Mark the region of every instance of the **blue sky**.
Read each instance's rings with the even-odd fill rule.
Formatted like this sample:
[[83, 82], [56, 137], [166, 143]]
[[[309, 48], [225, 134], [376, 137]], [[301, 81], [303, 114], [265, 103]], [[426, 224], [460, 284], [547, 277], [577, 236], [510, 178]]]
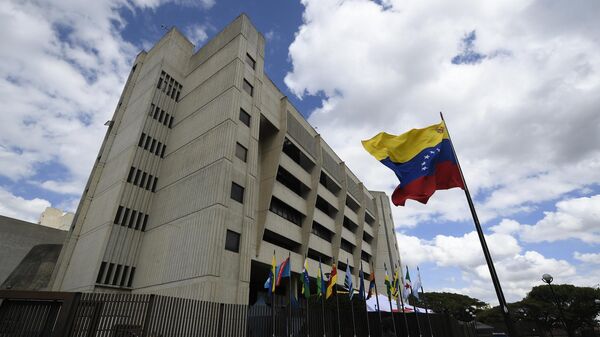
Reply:
[[[243, 11], [266, 37], [265, 72], [368, 187], [392, 194], [396, 176], [365, 153], [359, 142], [381, 131], [397, 134], [438, 122], [440, 110], [444, 112], [509, 301], [520, 299], [546, 271], [554, 275], [556, 282], [592, 286], [600, 282], [600, 150], [600, 118], [598, 113], [600, 81], [600, 25], [591, 13], [598, 13], [598, 4], [580, 1], [569, 3], [533, 1], [485, 4], [475, 1], [353, 1], [313, 0], [294, 1], [144, 0], [108, 0], [89, 3], [59, 0], [48, 3], [7, 1], [0, 5], [0, 36], [7, 46], [0, 51], [0, 96], [5, 103], [0, 114], [0, 214], [34, 221], [48, 205], [74, 211], [104, 135], [104, 122], [110, 119], [135, 55], [158, 40], [167, 27], [176, 26], [197, 45], [202, 45]], [[402, 260], [412, 268], [420, 264], [425, 288], [460, 292], [492, 302], [496, 301], [462, 190], [438, 191], [427, 206], [412, 202], [393, 210]]]

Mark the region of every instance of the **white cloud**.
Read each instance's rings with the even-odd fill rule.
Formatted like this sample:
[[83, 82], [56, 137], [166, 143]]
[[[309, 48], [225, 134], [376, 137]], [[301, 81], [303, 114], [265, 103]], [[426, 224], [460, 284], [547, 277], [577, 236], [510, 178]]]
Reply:
[[37, 222], [42, 212], [48, 207], [50, 207], [50, 202], [44, 199], [36, 198], [29, 200], [14, 195], [8, 191], [1, 187], [0, 188], [0, 214], [6, 216], [32, 222]]
[[[398, 235], [398, 244], [402, 254], [403, 263], [412, 267], [423, 263], [430, 262], [440, 267], [456, 267], [461, 271], [463, 286], [459, 288], [455, 288], [444, 286], [430, 286], [432, 291], [451, 291], [465, 294], [493, 303], [497, 303], [491, 280], [490, 273], [484, 258], [478, 238], [474, 231], [463, 236], [449, 236], [439, 235], [429, 242], [415, 237], [402, 234]], [[491, 252], [497, 274], [502, 285], [505, 297], [509, 302], [519, 300], [534, 286], [540, 284], [539, 280], [542, 274], [551, 271], [558, 282], [563, 283], [570, 282], [588, 287], [590, 271], [577, 274], [575, 267], [566, 261], [546, 257], [535, 251], [523, 251], [516, 238], [506, 234], [495, 233], [486, 236], [486, 241]], [[441, 280], [436, 280], [434, 275], [430, 275], [429, 279], [431, 283], [444, 284]]]
[[[104, 123], [112, 115], [138, 49], [121, 37], [121, 31], [126, 23], [118, 12], [125, 7], [134, 12], [139, 8], [155, 8], [168, 2], [207, 9], [214, 5], [215, 0], [132, 0], [74, 1], [67, 0], [43, 1], [24, 1], [10, 0], [0, 2], [0, 37], [2, 44], [0, 51], [0, 95], [2, 111], [0, 119], [0, 175], [18, 183], [32, 183], [51, 191], [68, 195], [69, 200], [62, 203], [72, 205], [73, 196], [81, 193], [106, 130]], [[62, 168], [61, 178], [46, 178], [44, 168], [51, 164]], [[0, 211], [17, 217], [30, 218], [31, 214], [27, 207], [15, 207], [18, 212]], [[196, 38], [201, 38], [199, 30], [195, 30]], [[21, 200], [29, 206], [33, 201]]]
[[573, 255], [575, 259], [576, 259], [585, 263], [594, 264], [600, 264], [600, 253], [581, 253], [576, 251]]
[[556, 212], [544, 212], [544, 218], [539, 221], [534, 225], [521, 225], [520, 234], [521, 239], [527, 242], [551, 242], [575, 238], [587, 243], [596, 244], [600, 244], [600, 194], [595, 196], [570, 199], [561, 201], [556, 204]]
[[195, 24], [190, 26], [185, 29], [185, 33], [189, 40], [197, 47], [201, 46], [206, 40], [208, 37], [207, 30], [208, 30], [207, 26], [198, 24]]
[[[600, 116], [597, 112], [600, 100], [596, 94], [600, 87], [600, 47], [596, 42], [600, 37], [600, 29], [586, 29], [599, 25], [589, 13], [597, 10], [598, 3], [581, 2], [568, 6], [532, 1], [511, 1], [499, 3], [468, 1], [389, 1], [387, 9], [372, 1], [305, 0], [304, 22], [289, 50], [294, 70], [287, 74], [285, 82], [296, 95], [323, 93], [327, 96], [322, 106], [314, 111], [309, 120], [369, 188], [391, 192], [396, 181], [394, 174], [380, 165], [361, 148], [360, 141], [383, 131], [398, 133], [438, 122], [438, 111], [443, 110], [469, 186], [476, 198], [479, 215], [483, 222], [537, 209], [540, 203], [561, 198], [568, 193], [589, 188], [592, 182], [600, 181], [600, 153], [598, 149]], [[426, 207], [411, 202], [401, 210], [394, 210], [396, 223], [412, 227], [424, 222], [468, 219], [470, 215], [460, 190], [437, 193]], [[489, 56], [476, 65], [451, 63], [452, 58], [461, 52], [461, 38], [475, 30], [474, 50]], [[556, 28], [557, 21], [569, 29]], [[551, 35], [547, 26], [553, 26]]]

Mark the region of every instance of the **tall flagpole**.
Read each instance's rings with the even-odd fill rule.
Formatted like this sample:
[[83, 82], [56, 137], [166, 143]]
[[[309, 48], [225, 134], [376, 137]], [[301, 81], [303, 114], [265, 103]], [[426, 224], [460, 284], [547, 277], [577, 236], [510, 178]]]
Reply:
[[452, 151], [456, 160], [457, 164], [463, 184], [465, 193], [472, 216], [485, 258], [492, 280], [499, 303], [508, 331], [509, 337], [516, 337], [518, 336], [511, 320], [507, 303], [504, 296], [487, 244], [475, 209], [474, 204], [469, 191], [455, 150], [450, 135], [448, 128], [441, 112], [440, 111], [440, 116], [446, 128], [450, 142]]
[[324, 300], [325, 295], [323, 293], [324, 288], [323, 285], [324, 282], [323, 277], [321, 265], [321, 259], [319, 256], [319, 272], [318, 279], [320, 283], [317, 287], [318, 292], [320, 287], [319, 297], [321, 298], [322, 316], [323, 337], [326, 337], [325, 315], [325, 311]]
[[[366, 294], [364, 293], [365, 289], [364, 284], [364, 273], [363, 269], [362, 260], [360, 261], [361, 265], [362, 280], [359, 275], [359, 280], [361, 283], [361, 284], [363, 290], [360, 297], [364, 300], [364, 305], [366, 316], [367, 327], [368, 337], [370, 337], [370, 326], [368, 314], [368, 311], [366, 303]], [[360, 288], [361, 288], [359, 285], [359, 291], [361, 291]]]
[[[356, 329], [353, 304], [352, 300], [353, 294], [353, 289], [350, 289], [350, 284], [348, 284], [349, 297], [349, 301], [351, 309], [352, 318], [353, 332], [353, 336], [356, 337]], [[353, 281], [352, 279], [352, 275], [348, 276], [347, 272], [349, 269], [349, 261], [347, 258], [347, 267], [345, 275], [346, 273], [346, 278], [350, 279], [351, 283]]]
[[[405, 325], [407, 336], [410, 336], [410, 330], [408, 325], [408, 321], [406, 315], [405, 308], [403, 300], [403, 291], [400, 291], [399, 286], [401, 285], [397, 284], [396, 286], [402, 309], [402, 313]], [[399, 267], [400, 271], [399, 280], [397, 280], [402, 282], [403, 289], [404, 287], [404, 278], [402, 275], [402, 267], [399, 260]]]
[[[275, 284], [276, 276], [272, 269], [273, 267], [271, 266], [272, 279], [271, 282], [272, 282], [271, 287], [271, 297], [272, 317], [272, 337], [275, 337], [275, 327], [276, 329], [275, 322], [276, 324], [275, 315], [275, 299], [274, 301], [275, 295], [274, 297], [275, 289]], [[273, 255], [275, 260], [275, 264], [277, 264], [275, 257], [275, 249]]]
[[[378, 292], [376, 283], [376, 279], [374, 283], [375, 287], [375, 294], [377, 307], [378, 319], [379, 319], [380, 335], [382, 335], [382, 330], [381, 332], [382, 326], [382, 320], [379, 301], [378, 294]], [[371, 272], [374, 278], [375, 273], [375, 270], [372, 264], [371, 265]]]
[[[390, 313], [392, 318], [392, 322], [393, 326], [394, 336], [397, 336], [397, 332], [395, 322], [395, 318], [393, 314], [392, 300], [391, 299], [392, 295], [391, 294], [390, 295], [391, 291], [388, 291], [388, 297], [390, 309]], [[385, 262], [384, 263], [384, 269], [386, 270], [386, 274], [387, 274], [387, 270]]]
[[[310, 286], [311, 285], [307, 284], [308, 292], [309, 293], [305, 294], [306, 304], [306, 317], [307, 335], [305, 336], [309, 337], [310, 333], [309, 316], [309, 308], [310, 290]], [[307, 258], [306, 254], [305, 256], [303, 268], [304, 270], [305, 268], [307, 275], [307, 279], [308, 279]], [[304, 278], [304, 273], [302, 273], [301, 277]], [[302, 290], [303, 294], [305, 290], [303, 286], [303, 292]]]
[[288, 334], [286, 334], [290, 337], [292, 337], [292, 331], [291, 327], [292, 321], [292, 277], [291, 258], [291, 254], [292, 253], [288, 252], [288, 265], [290, 273], [289, 276], [289, 301], [290, 299], [289, 306], [289, 317], [287, 326], [288, 330]]
[[[430, 316], [428, 310], [428, 304], [425, 298], [424, 287], [423, 289], [422, 280], [420, 275], [420, 271], [418, 266], [417, 265], [418, 277], [418, 278], [420, 282], [421, 291], [423, 296], [423, 303], [425, 307], [427, 320], [428, 320], [428, 324], [430, 331], [430, 333], [431, 337], [434, 337], [431, 323]], [[417, 291], [418, 293], [418, 288]]]

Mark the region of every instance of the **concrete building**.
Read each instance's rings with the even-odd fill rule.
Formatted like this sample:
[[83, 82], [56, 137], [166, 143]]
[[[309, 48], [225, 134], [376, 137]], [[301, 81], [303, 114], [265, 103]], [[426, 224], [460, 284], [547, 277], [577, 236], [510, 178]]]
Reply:
[[[60, 251], [60, 246], [66, 238], [67, 231], [41, 226], [37, 224], [3, 216], [0, 216], [0, 288], [3, 289], [9, 288], [14, 289], [31, 289], [27, 286], [35, 283], [38, 289], [42, 289], [46, 287], [50, 278], [54, 264], [58, 256], [57, 251]], [[9, 280], [10, 276], [14, 279], [23, 279], [23, 273], [14, 273], [17, 268], [24, 263], [30, 266], [28, 269], [29, 280], [25, 281], [13, 282]], [[31, 255], [29, 259], [25, 259], [32, 251], [36, 254]]]
[[229, 303], [252, 303], [263, 287], [274, 252], [279, 262], [290, 254], [293, 273], [301, 273], [304, 257], [308, 255], [311, 274], [315, 276], [320, 258], [325, 273], [330, 272], [330, 265], [335, 262], [340, 270], [338, 281], [342, 285], [347, 260], [357, 278], [361, 263], [366, 274], [372, 273], [369, 262], [375, 263], [378, 272], [384, 261], [398, 261], [388, 198], [384, 193], [371, 193], [358, 179], [264, 73], [264, 37], [253, 26], [245, 15], [241, 15], [198, 51], [177, 29], [172, 29], [147, 52], [143, 51], [136, 58], [87, 184], [54, 275], [54, 289], [68, 291], [141, 292]]
[[64, 212], [58, 208], [47, 207], [42, 213], [38, 222], [40, 225], [48, 227], [55, 228], [60, 230], [67, 231], [70, 229], [74, 216], [74, 214], [69, 212]]

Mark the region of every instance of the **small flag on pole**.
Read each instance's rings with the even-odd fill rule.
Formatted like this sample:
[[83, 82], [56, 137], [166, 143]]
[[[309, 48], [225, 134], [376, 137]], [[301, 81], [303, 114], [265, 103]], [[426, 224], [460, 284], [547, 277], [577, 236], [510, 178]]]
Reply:
[[387, 267], [385, 267], [385, 277], [384, 282], [386, 287], [388, 298], [391, 299], [392, 297], [392, 285], [391, 285], [387, 271]]
[[302, 281], [303, 285], [302, 290], [302, 294], [306, 297], [304, 298], [309, 298], [310, 296], [310, 287], [309, 280], [308, 265], [308, 261], [306, 257], [304, 263], [304, 264], [302, 272]]
[[412, 286], [412, 292], [415, 297], [415, 298], [419, 299], [419, 291], [422, 286], [420, 272], [418, 265], [417, 267], [417, 278], [415, 282]]
[[353, 286], [352, 276], [349, 264], [349, 262], [347, 259], [347, 265], [345, 279], [344, 284], [347, 289], [348, 289], [349, 295], [349, 299], [352, 300], [354, 291]]
[[275, 251], [272, 259], [272, 263], [268, 278], [265, 283], [264, 286], [265, 289], [269, 289], [268, 290], [270, 296], [275, 290], [275, 280], [277, 266], [276, 265]]
[[325, 294], [326, 288], [325, 280], [324, 279], [321, 265], [321, 261], [319, 257], [319, 272], [317, 276], [317, 292], [319, 297], [323, 296]]
[[359, 299], [361, 300], [365, 300], [365, 293], [364, 278], [364, 274], [362, 265], [362, 261], [361, 263], [361, 268], [359, 274], [359, 283], [360, 281], [359, 288]]
[[278, 269], [277, 277], [276, 286], [279, 286], [282, 278], [290, 277], [290, 267], [289, 260], [290, 258], [288, 257], [281, 263]]
[[408, 298], [409, 296], [412, 292], [412, 288], [411, 281], [409, 273], [408, 266], [406, 266], [406, 274], [404, 282], [404, 298]]
[[399, 295], [399, 282], [400, 284], [399, 272], [397, 268], [396, 268], [394, 272], [394, 274], [392, 284], [392, 298], [396, 299]]
[[368, 292], [367, 299], [370, 299], [373, 295], [375, 292], [375, 274], [373, 270], [371, 270], [369, 286]]
[[337, 269], [335, 265], [335, 263], [333, 263], [331, 273], [327, 283], [326, 295], [326, 299], [328, 299], [333, 294], [334, 288], [337, 283]]
[[400, 182], [392, 194], [392, 202], [397, 206], [404, 206], [407, 199], [412, 199], [425, 204], [436, 190], [450, 189], [456, 187], [464, 188], [457, 160], [454, 154], [445, 123], [443, 122], [421, 129], [413, 129], [403, 134], [397, 136], [382, 132], [370, 139], [362, 141], [365, 150], [387, 167], [394, 171]]

